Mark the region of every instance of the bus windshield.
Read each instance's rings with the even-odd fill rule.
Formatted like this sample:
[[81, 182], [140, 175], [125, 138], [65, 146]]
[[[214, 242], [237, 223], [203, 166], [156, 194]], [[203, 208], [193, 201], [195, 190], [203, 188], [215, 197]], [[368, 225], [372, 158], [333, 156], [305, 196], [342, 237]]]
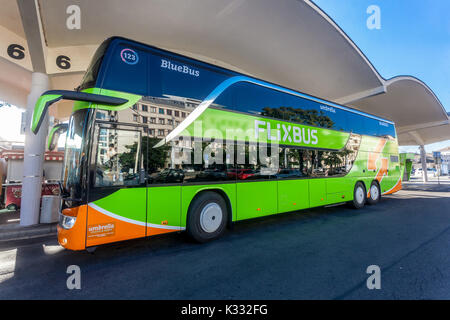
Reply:
[[73, 199], [79, 199], [81, 196], [81, 180], [83, 165], [82, 165], [86, 158], [86, 154], [84, 150], [85, 146], [85, 138], [90, 111], [90, 109], [83, 109], [75, 112], [70, 118], [65, 148], [65, 153], [62, 177], [63, 177], [62, 186], [64, 196]]

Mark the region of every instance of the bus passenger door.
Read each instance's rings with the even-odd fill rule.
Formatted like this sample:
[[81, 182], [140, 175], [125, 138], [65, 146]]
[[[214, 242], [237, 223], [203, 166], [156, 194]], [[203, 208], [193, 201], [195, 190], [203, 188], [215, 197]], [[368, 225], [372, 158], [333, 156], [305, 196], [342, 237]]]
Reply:
[[112, 242], [136, 238], [145, 237], [146, 231], [147, 192], [145, 180], [145, 172], [143, 162], [143, 156], [147, 151], [143, 127], [98, 121], [95, 126], [90, 167], [88, 201], [88, 217], [86, 235], [86, 247]]

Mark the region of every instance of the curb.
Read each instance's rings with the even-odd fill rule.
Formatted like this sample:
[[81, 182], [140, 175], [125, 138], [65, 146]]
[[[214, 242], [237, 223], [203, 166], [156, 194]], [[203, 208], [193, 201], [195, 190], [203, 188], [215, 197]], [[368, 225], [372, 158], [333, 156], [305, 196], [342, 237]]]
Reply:
[[47, 236], [52, 235], [56, 236], [57, 228], [57, 223], [53, 223], [49, 224], [40, 224], [32, 226], [25, 227], [18, 225], [20, 224], [15, 224], [0, 226], [0, 242], [19, 240], [29, 239]]

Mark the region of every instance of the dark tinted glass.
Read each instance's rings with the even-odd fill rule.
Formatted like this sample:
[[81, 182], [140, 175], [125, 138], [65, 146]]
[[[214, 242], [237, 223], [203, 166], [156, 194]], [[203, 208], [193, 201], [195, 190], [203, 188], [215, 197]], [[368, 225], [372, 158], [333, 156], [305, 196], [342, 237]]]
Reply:
[[377, 121], [378, 123], [378, 130], [377, 135], [380, 136], [387, 136], [396, 137], [396, 135], [394, 125], [387, 123], [383, 121]]
[[235, 167], [233, 155], [234, 143], [230, 142], [227, 143], [214, 141], [194, 141], [193, 139], [185, 138], [180, 141], [183, 148], [184, 153], [182, 157], [183, 161], [182, 162], [181, 168], [184, 174], [184, 183], [203, 183], [225, 181], [235, 181], [237, 177], [233, 174]]
[[218, 85], [229, 77], [229, 75], [223, 74], [188, 61], [184, 59], [174, 58], [148, 53], [149, 59], [149, 80], [148, 95], [156, 97], [170, 96], [183, 97], [189, 98], [199, 103], [205, 99], [214, 89]]
[[241, 82], [232, 86], [232, 92], [234, 96], [234, 102], [233, 109], [242, 112], [258, 115], [266, 116], [279, 119], [285, 119], [285, 112], [284, 108], [286, 95], [284, 93], [261, 86], [246, 82]]

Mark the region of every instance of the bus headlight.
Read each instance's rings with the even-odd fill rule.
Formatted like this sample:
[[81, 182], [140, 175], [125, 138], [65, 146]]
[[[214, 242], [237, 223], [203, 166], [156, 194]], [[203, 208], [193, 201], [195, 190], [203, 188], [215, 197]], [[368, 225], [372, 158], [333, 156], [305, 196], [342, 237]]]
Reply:
[[71, 229], [74, 225], [75, 224], [78, 212], [78, 207], [74, 207], [76, 208], [67, 208], [63, 210], [60, 214], [60, 225], [65, 229]]
[[60, 214], [60, 225], [65, 229], [71, 229], [74, 225], [76, 221], [76, 217], [66, 216], [62, 214]]

